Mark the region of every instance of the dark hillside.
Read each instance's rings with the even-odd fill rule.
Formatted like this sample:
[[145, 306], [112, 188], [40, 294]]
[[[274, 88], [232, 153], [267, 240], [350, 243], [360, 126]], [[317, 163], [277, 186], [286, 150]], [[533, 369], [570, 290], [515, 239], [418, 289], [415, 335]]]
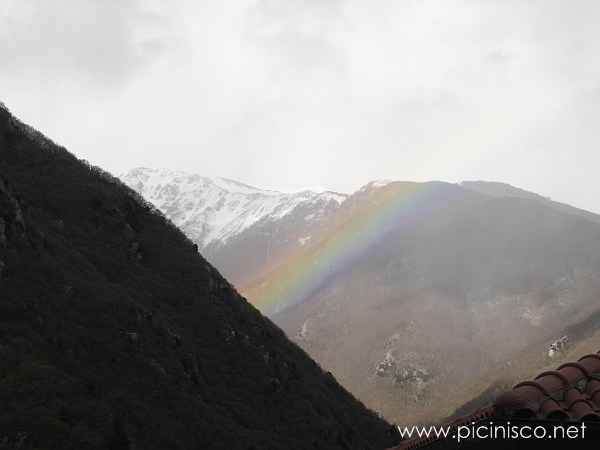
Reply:
[[390, 426], [359, 403], [233, 289], [198, 253], [196, 247], [160, 214], [112, 177], [86, 164], [22, 124], [0, 106], [0, 406], [0, 448], [39, 449], [241, 449], [246, 450], [287, 449], [381, 449], [392, 445], [395, 438]]

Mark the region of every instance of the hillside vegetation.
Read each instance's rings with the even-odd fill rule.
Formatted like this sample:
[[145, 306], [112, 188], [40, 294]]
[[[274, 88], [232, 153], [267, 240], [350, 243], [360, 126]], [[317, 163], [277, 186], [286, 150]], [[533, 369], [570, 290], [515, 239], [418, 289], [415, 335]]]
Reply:
[[351, 396], [276, 327], [245, 300], [198, 254], [197, 247], [150, 205], [144, 203], [138, 195], [107, 174], [84, 163], [11, 116], [5, 108], [0, 108], [0, 406], [0, 448], [39, 449], [162, 449], [254, 449], [381, 449], [395, 443], [391, 427]]

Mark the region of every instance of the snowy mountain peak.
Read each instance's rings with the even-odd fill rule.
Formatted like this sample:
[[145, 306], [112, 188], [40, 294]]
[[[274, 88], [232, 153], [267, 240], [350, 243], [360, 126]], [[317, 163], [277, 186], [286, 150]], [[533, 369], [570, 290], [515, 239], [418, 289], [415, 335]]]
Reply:
[[383, 179], [379, 180], [375, 180], [368, 183], [362, 186], [357, 192], [365, 192], [379, 189], [384, 187], [394, 182], [392, 181], [394, 180], [388, 180]]
[[213, 178], [177, 171], [160, 169], [136, 168], [121, 176], [122, 180], [158, 208], [187, 234], [194, 241], [203, 248], [212, 244], [223, 243], [254, 225], [266, 222], [279, 220], [301, 207], [310, 211], [312, 217], [317, 218], [326, 211], [334, 210], [346, 199], [346, 195], [328, 191], [319, 193], [308, 190], [294, 193], [286, 193], [258, 188], [225, 178]]
[[245, 194], [277, 195], [281, 194], [280, 192], [261, 189], [231, 179], [216, 177], [207, 177], [180, 171], [165, 169], [140, 168], [133, 169], [120, 177], [124, 180], [132, 187], [140, 186], [147, 190], [156, 188], [158, 186], [167, 183], [173, 183], [180, 185], [198, 186], [200, 185], [213, 186], [230, 193]]

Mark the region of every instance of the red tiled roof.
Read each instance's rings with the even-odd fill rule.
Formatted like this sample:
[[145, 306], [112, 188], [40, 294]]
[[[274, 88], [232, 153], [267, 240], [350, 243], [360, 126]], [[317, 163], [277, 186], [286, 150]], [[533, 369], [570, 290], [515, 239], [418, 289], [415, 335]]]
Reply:
[[[526, 381], [518, 384], [510, 391], [497, 398], [494, 404], [475, 413], [445, 425], [454, 428], [462, 424], [481, 422], [485, 420], [503, 420], [576, 422], [580, 421], [591, 422], [600, 422], [600, 352], [596, 354], [589, 354], [574, 362], [563, 364], [555, 370], [542, 373], [532, 381]], [[392, 450], [410, 450], [428, 447], [440, 439], [423, 439], [415, 438], [403, 442]]]
[[514, 417], [522, 419], [593, 421], [600, 421], [600, 356], [596, 354], [591, 354], [583, 357], [577, 362], [563, 364], [556, 370], [542, 373], [532, 381], [526, 381], [515, 386], [513, 390], [502, 395], [495, 402], [496, 415], [506, 417]]

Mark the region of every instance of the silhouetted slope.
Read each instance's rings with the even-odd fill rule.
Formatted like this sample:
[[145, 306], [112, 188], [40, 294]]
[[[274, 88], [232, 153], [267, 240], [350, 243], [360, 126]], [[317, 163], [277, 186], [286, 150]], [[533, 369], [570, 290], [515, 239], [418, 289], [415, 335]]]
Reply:
[[8, 112], [0, 107], [0, 406], [0, 441], [22, 449], [287, 449], [375, 449], [393, 445], [391, 427], [362, 406], [286, 337], [283, 332], [249, 305], [197, 252], [196, 247], [166, 219], [115, 179], [84, 163], [13, 119]]

